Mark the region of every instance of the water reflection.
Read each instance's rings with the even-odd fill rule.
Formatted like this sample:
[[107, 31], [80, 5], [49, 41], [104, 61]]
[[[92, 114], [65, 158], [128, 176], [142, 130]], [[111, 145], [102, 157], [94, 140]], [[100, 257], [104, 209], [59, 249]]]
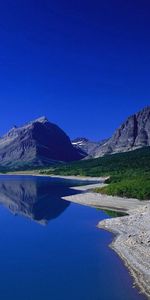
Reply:
[[18, 215], [22, 215], [38, 222], [42, 224], [47, 224], [48, 221], [57, 217], [64, 212], [64, 211], [70, 204], [70, 203], [60, 198], [76, 193], [78, 192], [70, 188], [71, 183], [67, 181], [63, 181], [44, 179], [34, 177], [26, 178], [22, 176], [15, 177], [9, 176], [0, 176], [0, 203], [9, 209], [13, 214]]

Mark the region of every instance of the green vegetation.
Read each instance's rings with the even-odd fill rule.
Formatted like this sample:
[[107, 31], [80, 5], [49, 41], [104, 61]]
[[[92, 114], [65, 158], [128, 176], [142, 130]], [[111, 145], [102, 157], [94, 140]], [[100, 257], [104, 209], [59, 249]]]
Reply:
[[126, 216], [128, 214], [118, 211], [104, 210], [103, 210], [107, 215], [113, 218], [118, 217]]
[[124, 197], [131, 197], [141, 199], [141, 200], [150, 199], [150, 146], [145, 148], [139, 149], [131, 152], [121, 153], [120, 154], [108, 155], [100, 158], [80, 161], [67, 164], [59, 165], [55, 167], [40, 171], [40, 173], [45, 174], [69, 175], [92, 176], [98, 177], [99, 176], [110, 176], [110, 180], [107, 180], [108, 186], [101, 188], [97, 188], [95, 192], [106, 193], [112, 195], [116, 195]]
[[148, 177], [136, 176], [138, 177], [134, 179], [132, 178], [124, 178], [115, 183], [111, 182], [108, 186], [100, 188], [95, 189], [96, 192], [98, 192], [106, 194], [115, 196], [115, 195], [123, 197], [128, 197], [137, 198], [143, 200], [150, 199], [150, 177]]

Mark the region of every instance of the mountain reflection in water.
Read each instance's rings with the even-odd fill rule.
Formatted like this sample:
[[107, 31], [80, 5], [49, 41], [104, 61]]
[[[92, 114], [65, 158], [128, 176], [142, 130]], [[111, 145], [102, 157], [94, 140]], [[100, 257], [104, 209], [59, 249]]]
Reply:
[[13, 214], [18, 215], [22, 215], [38, 222], [42, 224], [47, 224], [49, 220], [56, 218], [63, 213], [66, 208], [71, 204], [61, 198], [78, 192], [70, 188], [71, 185], [73, 185], [73, 182], [67, 180], [53, 179], [48, 178], [43, 180], [41, 178], [30, 176], [26, 177], [20, 176], [0, 176], [0, 203], [9, 209]]

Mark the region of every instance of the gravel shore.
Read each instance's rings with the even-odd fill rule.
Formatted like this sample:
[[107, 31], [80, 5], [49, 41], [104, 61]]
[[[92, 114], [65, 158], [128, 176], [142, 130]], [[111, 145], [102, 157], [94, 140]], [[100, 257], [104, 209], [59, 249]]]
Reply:
[[[104, 178], [99, 178], [99, 182], [97, 177], [97, 183], [95, 177], [95, 184], [94, 182], [87, 185], [77, 186], [71, 188], [78, 191], [81, 193], [64, 197], [63, 198], [63, 199], [84, 205], [101, 208], [102, 209], [106, 209], [118, 211], [125, 212], [125, 213], [131, 210], [142, 206], [148, 203], [150, 202], [148, 201], [141, 201], [137, 199], [131, 198], [125, 198], [107, 195], [102, 194], [94, 192], [91, 190], [97, 187], [101, 187], [105, 185], [104, 180], [105, 182]], [[88, 180], [90, 181], [93, 179], [91, 178]], [[86, 180], [86, 178], [83, 179]]]
[[103, 229], [108, 230], [116, 234], [116, 239], [112, 242], [111, 246], [120, 256], [124, 260], [125, 264], [129, 269], [134, 278], [135, 283], [140, 289], [140, 291], [147, 295], [148, 299], [150, 299], [150, 204], [148, 204], [138, 208], [134, 210], [129, 211], [129, 216], [115, 218], [111, 219], [107, 219], [102, 221], [98, 224], [98, 227]]

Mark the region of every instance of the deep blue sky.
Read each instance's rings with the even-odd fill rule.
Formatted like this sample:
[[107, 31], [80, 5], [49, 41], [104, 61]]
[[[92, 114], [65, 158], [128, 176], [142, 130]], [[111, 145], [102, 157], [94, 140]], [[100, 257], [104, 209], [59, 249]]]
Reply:
[[77, 136], [84, 136], [98, 140], [111, 135], [116, 127], [129, 115], [145, 106], [150, 104], [150, 1], [141, 0], [67, 0], [6, 0], [0, 2], [0, 134], [2, 134], [14, 124], [18, 125], [45, 114], [49, 120], [58, 124], [73, 138]]

